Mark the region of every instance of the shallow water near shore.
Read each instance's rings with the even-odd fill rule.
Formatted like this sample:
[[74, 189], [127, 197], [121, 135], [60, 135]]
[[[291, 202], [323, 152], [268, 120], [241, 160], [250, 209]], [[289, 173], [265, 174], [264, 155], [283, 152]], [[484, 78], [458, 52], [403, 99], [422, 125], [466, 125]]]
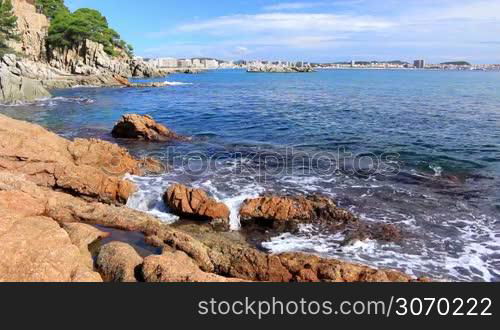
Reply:
[[[207, 190], [232, 209], [231, 226], [235, 230], [239, 229], [238, 208], [245, 199], [266, 193], [289, 194], [324, 194], [335, 198], [340, 206], [350, 209], [367, 221], [391, 223], [400, 227], [407, 238], [400, 244], [386, 244], [370, 241], [342, 247], [342, 234], [331, 235], [313, 226], [305, 226], [296, 234], [283, 234], [263, 243], [263, 247], [272, 252], [301, 251], [363, 263], [378, 267], [396, 268], [411, 274], [458, 281], [500, 281], [500, 72], [482, 72], [335, 70], [306, 74], [247, 74], [241, 70], [215, 71], [194, 75], [175, 75], [156, 80], [173, 82], [170, 87], [141, 89], [119, 88], [78, 88], [54, 91], [54, 98], [31, 104], [0, 108], [0, 112], [15, 118], [36, 122], [66, 137], [96, 137], [119, 143], [136, 155], [154, 155], [173, 165], [173, 171], [158, 177], [131, 177], [140, 189], [129, 202], [130, 207], [150, 212], [169, 224], [178, 220], [162, 205], [161, 196], [171, 182], [179, 182]], [[148, 114], [180, 133], [195, 138], [191, 143], [153, 144], [115, 140], [109, 135], [114, 123], [125, 113]]]

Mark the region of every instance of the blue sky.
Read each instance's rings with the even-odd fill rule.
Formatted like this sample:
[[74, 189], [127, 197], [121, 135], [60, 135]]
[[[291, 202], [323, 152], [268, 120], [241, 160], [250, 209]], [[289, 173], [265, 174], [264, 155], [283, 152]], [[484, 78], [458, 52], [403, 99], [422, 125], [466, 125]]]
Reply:
[[411, 60], [422, 58], [434, 63], [455, 60], [466, 60], [475, 63], [500, 63], [500, 0], [478, 1], [452, 0], [318, 0], [300, 1], [244, 0], [66, 0], [67, 5], [73, 10], [83, 7], [99, 9], [123, 38], [134, 45], [137, 55], [152, 57], [166, 56], [181, 57], [215, 57], [223, 59], [241, 59], [300, 60], [324, 62], [347, 60], [391, 60], [396, 59]]

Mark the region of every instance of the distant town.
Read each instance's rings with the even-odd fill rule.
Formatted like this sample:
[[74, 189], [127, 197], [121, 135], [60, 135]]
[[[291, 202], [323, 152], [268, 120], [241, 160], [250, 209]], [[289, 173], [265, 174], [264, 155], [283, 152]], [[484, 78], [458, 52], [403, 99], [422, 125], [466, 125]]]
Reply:
[[184, 69], [199, 70], [230, 69], [247, 69], [250, 67], [280, 67], [285, 68], [289, 67], [302, 68], [309, 67], [315, 69], [417, 69], [440, 70], [472, 70], [487, 71], [500, 70], [500, 64], [473, 64], [463, 61], [446, 62], [437, 64], [429, 64], [422, 60], [416, 60], [412, 63], [398, 60], [390, 61], [354, 61], [346, 62], [318, 63], [299, 61], [300, 62], [280, 61], [248, 61], [244, 60], [234, 61], [228, 61], [210, 58], [202, 58], [178, 59], [170, 57], [164, 58], [142, 58], [160, 69], [173, 70], [186, 70]]

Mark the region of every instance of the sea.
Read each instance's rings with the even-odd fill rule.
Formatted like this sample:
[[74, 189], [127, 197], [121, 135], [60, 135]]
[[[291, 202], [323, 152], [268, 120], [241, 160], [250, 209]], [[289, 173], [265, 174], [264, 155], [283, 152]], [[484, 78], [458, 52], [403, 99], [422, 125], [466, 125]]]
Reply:
[[[32, 103], [0, 107], [0, 113], [39, 124], [67, 138], [94, 137], [111, 141], [127, 147], [134, 156], [154, 156], [169, 164], [170, 172], [159, 176], [139, 177], [128, 176], [140, 188], [128, 202], [130, 207], [150, 213], [169, 224], [179, 220], [162, 204], [161, 197], [168, 186], [177, 182], [204, 189], [231, 208], [231, 230], [240, 230], [239, 208], [244, 200], [266, 194], [291, 195], [324, 195], [333, 198], [340, 206], [350, 210], [369, 223], [385, 223], [397, 225], [404, 232], [404, 239], [397, 243], [366, 241], [345, 246], [343, 233], [334, 234], [314, 225], [304, 225], [295, 233], [277, 234], [260, 245], [271, 253], [298, 251], [380, 267], [398, 269], [416, 276], [426, 276], [445, 281], [500, 282], [500, 72], [411, 70], [325, 70], [304, 74], [247, 73], [243, 70], [215, 70], [193, 75], [174, 74], [162, 79], [136, 81], [169, 81], [169, 86], [162, 88], [76, 88], [53, 91], [54, 97]], [[180, 134], [193, 137], [190, 142], [148, 143], [112, 139], [110, 132], [122, 115], [127, 113], [146, 114]]]

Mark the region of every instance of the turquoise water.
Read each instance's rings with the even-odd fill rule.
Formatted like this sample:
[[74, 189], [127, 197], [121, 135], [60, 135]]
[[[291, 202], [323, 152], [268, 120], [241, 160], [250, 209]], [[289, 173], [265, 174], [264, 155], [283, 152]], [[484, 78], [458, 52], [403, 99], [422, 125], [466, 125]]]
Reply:
[[29, 105], [0, 108], [1, 112], [16, 118], [37, 122], [67, 137], [98, 137], [114, 141], [108, 133], [123, 113], [148, 114], [182, 134], [194, 136], [192, 143], [150, 144], [115, 141], [127, 147], [136, 155], [152, 154], [176, 165], [173, 172], [157, 178], [132, 178], [142, 188], [130, 202], [130, 206], [154, 213], [166, 221], [176, 220], [160, 203], [160, 195], [172, 181], [205, 188], [233, 208], [233, 229], [238, 228], [237, 208], [245, 198], [265, 193], [318, 193], [330, 195], [368, 221], [395, 223], [406, 231], [407, 239], [401, 244], [361, 243], [348, 247], [341, 247], [342, 235], [330, 235], [320, 228], [304, 227], [299, 234], [278, 236], [263, 245], [271, 251], [304, 251], [361, 262], [380, 267], [392, 267], [416, 274], [463, 281], [500, 281], [500, 72], [391, 71], [387, 70], [340, 70], [322, 71], [312, 74], [249, 74], [240, 70], [229, 71], [215, 71], [197, 75], [171, 75], [166, 80], [184, 83], [165, 88], [149, 89], [81, 88], [55, 91], [55, 98]]

